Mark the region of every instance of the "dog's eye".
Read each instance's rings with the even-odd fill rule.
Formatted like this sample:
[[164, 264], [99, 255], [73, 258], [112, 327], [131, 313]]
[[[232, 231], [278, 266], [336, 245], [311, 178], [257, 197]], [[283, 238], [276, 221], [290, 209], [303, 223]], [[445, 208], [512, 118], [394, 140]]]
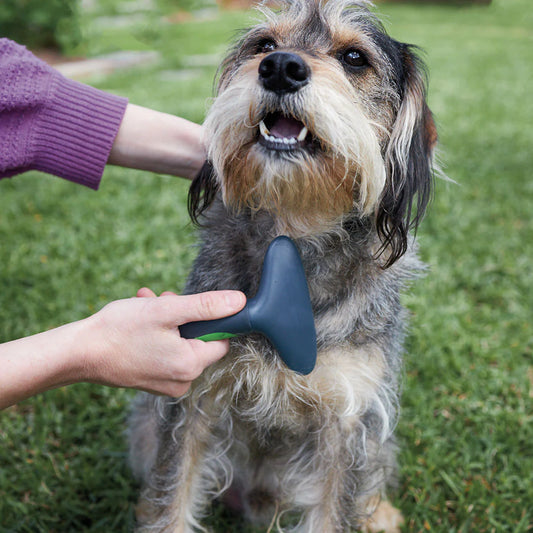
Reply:
[[276, 49], [277, 47], [275, 42], [271, 39], [264, 39], [258, 43], [257, 49], [257, 53], [267, 53], [272, 51]]
[[340, 59], [347, 67], [351, 69], [358, 70], [364, 68], [369, 65], [367, 58], [364, 53], [354, 48], [349, 48], [351, 49], [346, 50], [340, 54]]

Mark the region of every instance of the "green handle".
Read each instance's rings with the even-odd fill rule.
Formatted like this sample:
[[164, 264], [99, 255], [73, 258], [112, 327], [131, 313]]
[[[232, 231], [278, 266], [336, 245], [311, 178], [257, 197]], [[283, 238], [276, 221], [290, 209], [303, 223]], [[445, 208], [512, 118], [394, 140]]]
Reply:
[[207, 334], [197, 337], [197, 339], [208, 342], [209, 341], [222, 340], [232, 338], [237, 336], [236, 334], [221, 332], [217, 332], [213, 333]]

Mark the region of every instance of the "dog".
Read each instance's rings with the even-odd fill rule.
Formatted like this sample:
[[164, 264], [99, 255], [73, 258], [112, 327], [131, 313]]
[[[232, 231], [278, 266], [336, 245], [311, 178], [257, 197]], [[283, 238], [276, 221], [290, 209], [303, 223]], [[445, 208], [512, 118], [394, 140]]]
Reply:
[[205, 119], [209, 162], [190, 187], [189, 208], [192, 218], [201, 224], [201, 246], [185, 289], [187, 293], [235, 288], [252, 297], [257, 289], [267, 244], [279, 235], [289, 235], [298, 247], [307, 277], [317, 332], [318, 354], [316, 368], [306, 377], [286, 368], [269, 341], [257, 334], [232, 339], [229, 354], [203, 372], [184, 397], [173, 399], [142, 394], [136, 401], [131, 419], [130, 460], [144, 487], [137, 510], [140, 531], [187, 533], [206, 529], [200, 524], [210, 502], [219, 498], [252, 522], [285, 531], [316, 533], [400, 531], [403, 515], [388, 501], [388, 490], [395, 485], [396, 470], [394, 430], [397, 418], [406, 314], [400, 303], [400, 293], [422, 270], [413, 236], [431, 198], [437, 131], [426, 98], [427, 76], [417, 48], [390, 38], [377, 18], [370, 2], [347, 0], [280, 0], [274, 7], [258, 6], [263, 22], [243, 33], [220, 67], [217, 95]]

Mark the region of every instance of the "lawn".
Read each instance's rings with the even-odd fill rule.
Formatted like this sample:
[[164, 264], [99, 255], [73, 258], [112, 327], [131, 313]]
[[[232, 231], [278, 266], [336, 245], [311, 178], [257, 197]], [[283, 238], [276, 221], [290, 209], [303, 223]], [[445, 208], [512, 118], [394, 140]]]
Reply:
[[[533, 182], [533, 12], [529, 0], [494, 0], [490, 7], [400, 4], [381, 6], [391, 35], [424, 48], [430, 73], [430, 104], [439, 126], [443, 167], [454, 183], [439, 180], [433, 203], [419, 233], [422, 257], [429, 266], [428, 274], [403, 298], [412, 315], [406, 355], [402, 417], [398, 428], [401, 470], [395, 501], [406, 517], [405, 531], [520, 533], [533, 530]], [[140, 286], [180, 291], [195, 253], [194, 234], [186, 213], [187, 184], [178, 179], [109, 167], [98, 193], [53, 177], [32, 172], [0, 183], [0, 341], [7, 341], [87, 316], [112, 300], [133, 295]], [[0, 532], [131, 532], [138, 489], [126, 466], [125, 417], [132, 392], [82, 384], [46, 393], [0, 413]], [[159, 63], [87, 81], [99, 87], [128, 97], [133, 102], [201, 122], [204, 115], [218, 59], [237, 29], [249, 23], [250, 13], [202, 11], [185, 24], [163, 24], [151, 14], [114, 27], [104, 11], [87, 14], [88, 51], [93, 55], [119, 49], [158, 50]], [[220, 509], [209, 519], [217, 533], [248, 530], [227, 524]]]

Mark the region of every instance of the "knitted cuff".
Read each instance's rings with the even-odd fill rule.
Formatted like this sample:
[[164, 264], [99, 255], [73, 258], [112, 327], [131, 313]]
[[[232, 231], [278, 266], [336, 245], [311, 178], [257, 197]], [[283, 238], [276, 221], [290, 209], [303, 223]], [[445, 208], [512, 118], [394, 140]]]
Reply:
[[127, 105], [127, 99], [110, 94], [58, 75], [53, 78], [49, 91], [49, 103], [40, 110], [33, 130], [31, 144], [33, 154], [31, 168], [46, 172], [89, 187], [93, 189], [98, 189], [103, 172]]

